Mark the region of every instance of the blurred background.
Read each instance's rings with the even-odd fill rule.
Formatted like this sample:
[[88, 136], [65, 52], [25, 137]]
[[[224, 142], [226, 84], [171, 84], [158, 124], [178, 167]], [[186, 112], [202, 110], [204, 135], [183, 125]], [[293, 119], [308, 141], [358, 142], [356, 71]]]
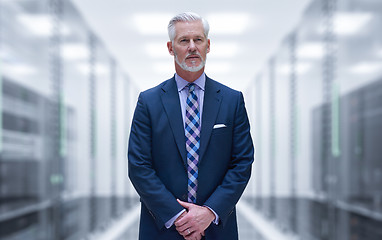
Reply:
[[220, 1], [87, 0], [0, 0], [0, 118], [0, 240], [110, 240], [137, 240], [139, 213], [139, 199], [127, 176], [126, 150], [132, 116], [139, 92], [158, 84], [174, 75], [174, 60], [167, 52], [167, 24], [172, 16], [183, 11], [197, 12], [210, 22], [211, 49], [205, 70], [208, 76], [244, 93], [256, 151], [251, 180], [237, 207], [240, 240], [277, 240], [290, 239], [313, 240], [382, 240], [382, 2], [378, 0], [252, 0]]

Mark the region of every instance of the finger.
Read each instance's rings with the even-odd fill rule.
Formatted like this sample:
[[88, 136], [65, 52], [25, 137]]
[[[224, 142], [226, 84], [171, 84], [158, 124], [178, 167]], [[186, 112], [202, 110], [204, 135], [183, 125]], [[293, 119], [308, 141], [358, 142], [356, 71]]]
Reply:
[[176, 223], [174, 223], [176, 227], [181, 227], [188, 223], [188, 219], [185, 219], [185, 217], [182, 218], [178, 220], [174, 222]]
[[187, 202], [182, 201], [178, 199], [177, 198], [178, 203], [185, 208], [188, 209], [193, 205]]
[[[187, 229], [188, 229], [190, 228], [185, 225], [182, 226], [178, 227], [176, 227], [176, 230], [180, 233], [186, 233]], [[187, 233], [186, 235], [188, 235]]]
[[174, 222], [175, 226], [178, 227], [182, 226], [186, 224], [191, 220], [189, 215], [187, 214], [189, 213], [185, 213], [183, 217], [179, 219]]
[[189, 219], [186, 215], [185, 217], [184, 217], [178, 221], [174, 223], [175, 227], [176, 227], [177, 231], [184, 231], [188, 228], [190, 228]]
[[185, 233], [181, 233], [179, 232], [180, 235], [183, 236], [184, 239], [190, 239], [188, 235]]
[[185, 238], [187, 237], [187, 239], [192, 239], [191, 235], [194, 233], [189, 229], [185, 229], [184, 231], [179, 231], [177, 232]]
[[180, 221], [187, 213], [185, 210], [174, 222], [175, 226], [176, 224], [176, 223]]
[[196, 232], [192, 232], [192, 233], [187, 236], [186, 235], [187, 239], [192, 239], [199, 240], [203, 237], [199, 234], [201, 233]]
[[185, 224], [185, 225], [180, 226], [176, 226], [176, 230], [179, 232], [183, 232], [187, 230], [187, 228], [188, 230], [190, 226], [189, 226]]

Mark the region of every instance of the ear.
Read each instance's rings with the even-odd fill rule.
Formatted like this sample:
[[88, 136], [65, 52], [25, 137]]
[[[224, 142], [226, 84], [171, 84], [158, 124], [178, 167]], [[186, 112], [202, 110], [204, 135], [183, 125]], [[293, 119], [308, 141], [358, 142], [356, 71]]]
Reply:
[[207, 42], [207, 53], [211, 52], [210, 51], [210, 39], [208, 39]]
[[168, 43], [167, 41], [168, 52], [169, 50], [170, 55], [174, 56], [174, 53], [172, 43], [170, 40]]

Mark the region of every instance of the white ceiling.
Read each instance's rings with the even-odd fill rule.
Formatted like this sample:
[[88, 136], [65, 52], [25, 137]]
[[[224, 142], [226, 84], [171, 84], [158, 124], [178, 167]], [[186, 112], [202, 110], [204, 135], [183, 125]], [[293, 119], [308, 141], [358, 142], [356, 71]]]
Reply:
[[[192, 0], [188, 1], [154, 0], [72, 0], [87, 22], [115, 57], [129, 77], [135, 82], [140, 91], [153, 86], [171, 77], [174, 73], [173, 57], [168, 54], [166, 44], [168, 40], [167, 31], [167, 24], [171, 17], [178, 13], [188, 11], [195, 12], [209, 20], [211, 26], [209, 38], [211, 39], [211, 52], [207, 57], [206, 72], [208, 76], [233, 88], [243, 91], [272, 54], [276, 51], [283, 38], [296, 26], [304, 9], [310, 1], [306, 0], [238, 0], [233, 1], [223, 0]], [[214, 14], [223, 14], [226, 19], [233, 20], [232, 14], [239, 14], [245, 20], [247, 15], [250, 19], [241, 33], [223, 33], [211, 22]], [[164, 21], [159, 18], [151, 23], [158, 25], [155, 29], [145, 34], [137, 25], [137, 20], [143, 13], [152, 16], [165, 16]]]

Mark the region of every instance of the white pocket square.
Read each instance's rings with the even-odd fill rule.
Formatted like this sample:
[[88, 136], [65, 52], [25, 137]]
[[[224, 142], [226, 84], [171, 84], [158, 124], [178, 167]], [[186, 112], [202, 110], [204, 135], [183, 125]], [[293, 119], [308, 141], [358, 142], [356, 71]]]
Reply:
[[223, 128], [224, 127], [228, 127], [224, 124], [217, 124], [213, 126], [213, 129]]

